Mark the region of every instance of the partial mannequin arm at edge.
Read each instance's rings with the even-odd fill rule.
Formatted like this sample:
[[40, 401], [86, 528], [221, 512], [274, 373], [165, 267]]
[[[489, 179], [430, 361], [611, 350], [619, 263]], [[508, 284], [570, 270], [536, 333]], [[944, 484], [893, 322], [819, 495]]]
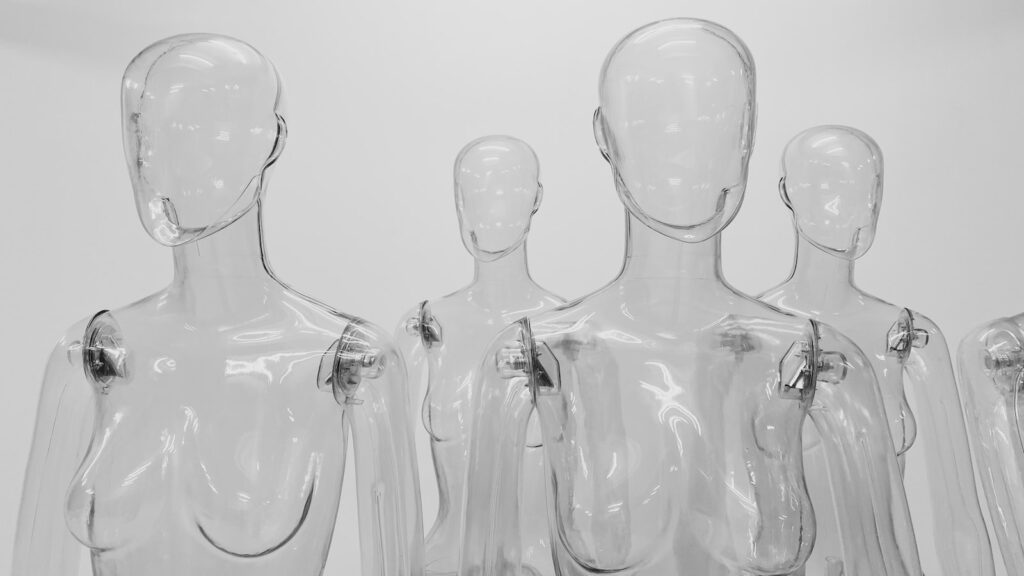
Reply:
[[964, 574], [993, 576], [994, 569], [991, 545], [981, 510], [959, 392], [946, 340], [936, 324], [925, 316], [915, 312], [913, 325], [927, 334], [928, 342], [921, 347], [912, 347], [905, 368], [917, 401], [923, 432], [919, 437], [924, 446], [936, 524], [935, 536], [937, 549], [945, 574], [952, 576]]
[[419, 333], [410, 333], [410, 322], [418, 320], [422, 305], [420, 304], [403, 314], [393, 332], [393, 338], [405, 364], [407, 377], [407, 386], [409, 390], [412, 402], [411, 407], [421, 406], [421, 416], [424, 426], [427, 427], [426, 399], [429, 383], [429, 370], [422, 338]]
[[519, 522], [521, 471], [528, 422], [533, 408], [528, 377], [503, 375], [499, 370], [500, 353], [509, 343], [522, 342], [531, 337], [519, 322], [501, 331], [485, 354], [479, 374], [473, 383], [473, 413], [466, 480], [461, 558], [459, 576], [519, 576], [522, 554]]
[[1012, 389], [1004, 385], [1019, 384], [1021, 366], [1014, 366], [1006, 373], [998, 375], [984, 365], [989, 351], [985, 346], [989, 336], [1004, 331], [1019, 341], [1024, 337], [1016, 323], [1009, 319], [999, 319], [973, 331], [961, 341], [958, 352], [958, 360], [966, 420], [986, 498], [992, 524], [1008, 574], [1024, 574], [1024, 531], [1019, 523], [1024, 511], [1021, 506], [1024, 489], [1024, 452], [1015, 417], [1015, 406]]
[[359, 508], [359, 526], [363, 576], [420, 576], [423, 566], [423, 536], [417, 463], [410, 420], [409, 397], [404, 364], [399, 353], [390, 347], [382, 350], [382, 372], [377, 376], [363, 378], [354, 394], [344, 405], [344, 414], [353, 439]]
[[846, 358], [846, 375], [836, 383], [824, 382], [819, 373], [811, 415], [824, 444], [837, 517], [840, 521], [846, 576], [921, 576], [920, 563], [900, 471], [892, 444], [883, 401], [873, 370], [863, 352], [850, 340], [827, 325], [817, 323], [820, 351], [841, 353]]
[[89, 321], [83, 320], [70, 328], [53, 349], [48, 361], [42, 385], [18, 518], [12, 576], [76, 576], [87, 549], [73, 537], [65, 522], [66, 493], [87, 449], [91, 436], [94, 411], [94, 392], [83, 371], [81, 342]]

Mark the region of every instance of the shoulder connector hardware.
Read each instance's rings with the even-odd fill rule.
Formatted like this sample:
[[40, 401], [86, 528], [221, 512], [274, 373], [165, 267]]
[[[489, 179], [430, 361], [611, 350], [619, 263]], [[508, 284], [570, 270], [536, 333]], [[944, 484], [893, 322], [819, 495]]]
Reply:
[[913, 348], [924, 348], [929, 344], [930, 336], [925, 329], [915, 328], [913, 314], [907, 309], [903, 309], [895, 322], [890, 328], [887, 334], [887, 353], [897, 357], [901, 362], [906, 360]]
[[432, 348], [442, 343], [443, 335], [442, 327], [436, 318], [432, 315], [428, 301], [423, 301], [420, 305], [416, 315], [407, 319], [405, 325], [405, 330], [407, 334], [419, 336], [424, 347], [428, 349]]
[[508, 342], [495, 353], [496, 369], [502, 378], [509, 379], [520, 377], [528, 378], [527, 384], [535, 394], [546, 394], [559, 390], [560, 367], [557, 359], [546, 343], [541, 343], [538, 348], [533, 340], [528, 320], [524, 318], [520, 321], [523, 338]]
[[997, 386], [1007, 393], [1017, 393], [1024, 388], [1024, 348], [1014, 332], [1004, 329], [998, 329], [989, 334], [985, 340], [984, 365], [985, 371]]
[[384, 354], [378, 349], [373, 347], [360, 336], [361, 332], [354, 323], [347, 326], [341, 337], [333, 343], [323, 355], [318, 373], [317, 386], [322, 390], [332, 392], [338, 404], [362, 404], [362, 400], [355, 396], [363, 379], [374, 379], [380, 377], [385, 367]]
[[84, 335], [82, 347], [82, 357], [84, 370], [88, 378], [100, 393], [107, 394], [115, 380], [128, 378], [128, 354], [122, 343], [122, 338], [119, 327], [110, 312], [105, 310], [98, 313], [90, 320]]
[[849, 365], [843, 352], [819, 350], [817, 328], [812, 322], [814, 328], [813, 337], [809, 340], [802, 340], [794, 343], [782, 358], [779, 365], [780, 381], [780, 394], [782, 398], [798, 400], [803, 400], [812, 394], [817, 383], [839, 385], [847, 376]]

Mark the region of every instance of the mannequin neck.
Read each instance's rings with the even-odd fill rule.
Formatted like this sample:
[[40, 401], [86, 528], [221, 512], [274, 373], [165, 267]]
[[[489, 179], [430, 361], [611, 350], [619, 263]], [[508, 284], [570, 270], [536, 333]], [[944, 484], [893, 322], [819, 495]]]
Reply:
[[627, 242], [624, 266], [620, 274], [620, 281], [641, 280], [656, 280], [683, 285], [690, 283], [710, 284], [727, 286], [721, 274], [721, 250], [720, 233], [702, 242], [685, 242], [668, 237], [652, 229], [626, 211]]
[[625, 316], [652, 326], [688, 326], [692, 328], [715, 320], [724, 311], [733, 310], [737, 294], [724, 280], [721, 273], [721, 257], [720, 236], [716, 235], [702, 242], [690, 243], [667, 237], [652, 229], [627, 212], [627, 238], [624, 264], [621, 273], [612, 284], [617, 305]]
[[186, 308], [191, 312], [214, 317], [232, 314], [243, 316], [265, 310], [267, 289], [279, 286], [266, 261], [263, 242], [262, 221], [262, 201], [258, 201], [256, 206], [228, 226], [204, 238], [174, 248], [174, 278], [172, 287], [184, 299]]
[[796, 288], [798, 298], [804, 305], [817, 304], [824, 305], [823, 310], [830, 304], [837, 305], [860, 293], [854, 282], [854, 273], [855, 261], [840, 257], [825, 251], [812, 244], [797, 233], [797, 240], [794, 264], [788, 283]]
[[471, 286], [474, 292], [497, 296], [507, 293], [521, 293], [524, 287], [534, 284], [529, 272], [528, 266], [526, 242], [524, 241], [519, 247], [499, 259], [491, 261], [474, 260], [474, 278]]

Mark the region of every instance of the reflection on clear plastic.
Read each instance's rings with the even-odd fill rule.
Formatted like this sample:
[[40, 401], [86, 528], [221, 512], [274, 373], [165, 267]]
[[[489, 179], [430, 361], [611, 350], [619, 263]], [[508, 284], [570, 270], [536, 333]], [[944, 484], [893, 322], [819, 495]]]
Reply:
[[[426, 391], [423, 403], [423, 424], [429, 436], [439, 490], [439, 512], [425, 546], [425, 573], [452, 576], [458, 569], [466, 467], [471, 419], [471, 384], [477, 377], [480, 359], [489, 343], [502, 328], [524, 316], [535, 314], [559, 305], [564, 301], [537, 285], [530, 276], [527, 264], [526, 241], [532, 217], [539, 207], [543, 191], [539, 179], [539, 164], [533, 151], [525, 142], [506, 136], [489, 136], [471, 142], [461, 151], [455, 163], [455, 197], [463, 241], [476, 263], [473, 283], [447, 296], [423, 302], [404, 317], [395, 334], [409, 366], [412, 381]], [[553, 575], [552, 555], [548, 541], [542, 453], [536, 445], [525, 448], [523, 472], [523, 505], [517, 512], [521, 519], [523, 564], [527, 573]], [[529, 395], [525, 386], [520, 393]]]
[[[944, 337], [933, 322], [921, 314], [891, 304], [860, 290], [853, 281], [855, 260], [868, 251], [873, 240], [882, 199], [883, 161], [879, 146], [864, 132], [844, 126], [820, 126], [803, 131], [790, 141], [783, 154], [779, 191], [792, 214], [797, 236], [797, 248], [791, 277], [759, 298], [783, 310], [825, 322], [852, 339], [867, 356], [879, 382], [893, 442], [902, 470], [907, 453], [915, 444], [918, 426], [903, 388], [906, 381], [921, 421], [921, 443], [926, 461], [934, 514], [936, 546], [946, 574], [993, 575], [992, 551], [977, 496], [970, 453], [955, 377]], [[808, 567], [809, 574], [823, 574], [829, 558], [843, 558], [834, 510], [821, 504], [815, 508], [818, 518], [818, 541]], [[807, 452], [805, 462], [810, 491], [814, 502], [831, 502], [822, 446], [816, 430], [809, 428], [806, 433]], [[900, 538], [910, 542], [914, 534], [908, 521]]]
[[269, 170], [283, 149], [286, 135], [280, 83], [273, 65], [253, 48], [235, 39], [204, 34], [171, 37], [144, 50], [128, 67], [123, 82], [124, 141], [140, 217], [152, 237], [174, 249], [174, 279], [168, 287], [129, 306], [99, 313], [71, 328], [52, 353], [45, 377], [19, 520], [14, 569], [15, 576], [132, 575], [321, 575], [338, 511], [348, 433], [353, 434], [364, 575], [419, 575], [422, 561], [419, 499], [403, 361], [381, 330], [357, 318], [341, 314], [288, 288], [273, 275], [264, 257], [261, 206]]
[[915, 544], [903, 532], [906, 504], [878, 388], [868, 361], [851, 341], [825, 325], [787, 315], [735, 291], [721, 276], [720, 233], [736, 214], [744, 192], [755, 122], [754, 69], [749, 51], [733, 33], [705, 20], [673, 19], [646, 25], [619, 41], [605, 62], [600, 79], [600, 105], [594, 124], [598, 143], [610, 164], [627, 219], [626, 257], [621, 273], [610, 284], [585, 298], [514, 324], [500, 334], [485, 355], [473, 389], [474, 400], [461, 575], [515, 575], [520, 571], [519, 477], [531, 410], [539, 415], [546, 464], [550, 527], [558, 573], [579, 575], [626, 571], [648, 574], [800, 574], [815, 542], [815, 521], [804, 481], [802, 428], [813, 401], [823, 409], [813, 416], [824, 443], [843, 529], [845, 559], [832, 561], [828, 574], [920, 576]]
[[1012, 317], [997, 319], [970, 332], [960, 344], [958, 358], [968, 428], [973, 440], [981, 479], [995, 533], [1006, 569], [1007, 574], [1024, 574], [1024, 439], [1021, 435], [1024, 397], [1021, 391], [1024, 386], [1024, 314]]

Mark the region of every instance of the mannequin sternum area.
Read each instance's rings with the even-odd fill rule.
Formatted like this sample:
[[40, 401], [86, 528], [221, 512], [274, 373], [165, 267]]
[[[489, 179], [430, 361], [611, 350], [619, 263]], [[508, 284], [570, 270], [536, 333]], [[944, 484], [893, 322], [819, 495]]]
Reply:
[[835, 312], [859, 302], [861, 293], [854, 283], [854, 273], [855, 261], [832, 254], [817, 247], [798, 234], [793, 269], [789, 279], [784, 283], [789, 300], [799, 308], [810, 313]]
[[685, 242], [668, 237], [649, 227], [627, 212], [626, 222], [627, 236], [624, 266], [613, 286], [624, 299], [633, 317], [641, 315], [663, 319], [694, 319], [693, 310], [704, 308], [710, 311], [726, 309], [721, 304], [735, 299], [736, 293], [724, 280], [721, 273], [721, 249], [720, 234], [702, 242]]
[[186, 313], [203, 318], [225, 318], [231, 316], [242, 322], [265, 313], [272, 293], [279, 291], [283, 288], [269, 270], [264, 254], [261, 207], [259, 203], [233, 223], [210, 235], [174, 248], [174, 278], [169, 292], [172, 297], [178, 298]]
[[481, 304], [505, 304], [521, 300], [530, 296], [538, 287], [530, 275], [528, 267], [526, 242], [524, 241], [518, 248], [496, 260], [490, 261], [475, 260], [473, 282], [469, 288], [473, 295], [474, 300]]

